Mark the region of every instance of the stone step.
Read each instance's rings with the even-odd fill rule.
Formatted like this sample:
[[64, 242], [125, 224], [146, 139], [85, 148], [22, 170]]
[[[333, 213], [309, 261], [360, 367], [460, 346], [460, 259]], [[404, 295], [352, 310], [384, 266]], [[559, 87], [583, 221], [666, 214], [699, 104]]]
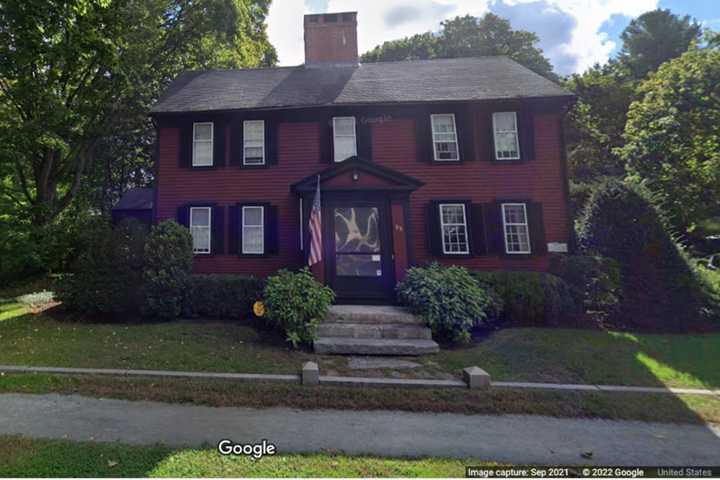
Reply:
[[324, 322], [319, 326], [318, 336], [323, 337], [341, 337], [358, 338], [379, 339], [383, 338], [390, 339], [432, 339], [432, 334], [429, 328], [421, 325], [396, 323], [381, 324], [359, 323], [338, 323]]
[[431, 340], [423, 339], [365, 339], [341, 337], [321, 337], [314, 341], [315, 352], [319, 354], [351, 354], [374, 355], [394, 355], [415, 356], [436, 353], [440, 350], [437, 343]]
[[403, 308], [392, 306], [354, 305], [332, 305], [329, 310], [325, 321], [329, 323], [351, 323], [355, 324], [359, 323], [380, 324], [405, 324], [424, 325], [424, 321], [418, 316], [413, 315]]

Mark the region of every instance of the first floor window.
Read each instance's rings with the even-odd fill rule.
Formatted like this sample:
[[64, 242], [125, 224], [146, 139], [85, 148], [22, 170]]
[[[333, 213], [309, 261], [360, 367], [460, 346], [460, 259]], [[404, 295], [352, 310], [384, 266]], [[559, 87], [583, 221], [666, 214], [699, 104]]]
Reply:
[[243, 121], [243, 141], [244, 145], [243, 154], [243, 161], [244, 165], [265, 165], [265, 122], [262, 120]]
[[264, 207], [260, 206], [242, 206], [242, 254], [264, 254]]
[[459, 157], [455, 116], [454, 114], [435, 114], [431, 116], [434, 157], [435, 161], [458, 161]]
[[469, 247], [465, 204], [439, 204], [442, 241], [443, 254], [469, 254]]
[[213, 122], [206, 122], [204, 123], [193, 123], [193, 139], [192, 164], [194, 167], [207, 166], [213, 166]]
[[211, 207], [190, 207], [190, 227], [193, 243], [193, 252], [196, 254], [209, 254], [211, 251]]
[[502, 205], [502, 213], [505, 247], [506, 254], [530, 254], [531, 252], [526, 204], [522, 203], [506, 203]]
[[333, 117], [333, 124], [334, 146], [334, 162], [341, 162], [349, 158], [357, 155], [356, 128], [355, 117]]
[[495, 151], [496, 160], [516, 160], [520, 159], [520, 154], [516, 112], [494, 112], [492, 117]]

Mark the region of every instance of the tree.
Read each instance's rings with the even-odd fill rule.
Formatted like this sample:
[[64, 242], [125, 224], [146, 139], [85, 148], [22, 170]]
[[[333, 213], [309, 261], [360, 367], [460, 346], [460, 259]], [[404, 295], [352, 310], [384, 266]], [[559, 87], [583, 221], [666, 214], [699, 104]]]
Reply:
[[[149, 127], [146, 110], [172, 78], [182, 69], [251, 66], [275, 63], [275, 53], [267, 40], [264, 26], [269, 0], [150, 0], [139, 2], [131, 0], [8, 0], [0, 3], [0, 111], [4, 114], [0, 124], [0, 158], [5, 170], [11, 164], [11, 179], [3, 178], [1, 194], [36, 225], [48, 224], [67, 208], [80, 192], [88, 175], [98, 172], [98, 159], [108, 152], [107, 146], [118, 133], [145, 130]], [[129, 149], [123, 155], [147, 157], [147, 147], [140, 152]]]
[[513, 30], [508, 20], [499, 17], [489, 12], [481, 19], [468, 15], [441, 22], [441, 31], [437, 33], [428, 32], [397, 40], [385, 42], [362, 55], [362, 62], [372, 62], [440, 58], [470, 57], [496, 55], [506, 55], [541, 75], [553, 79], [557, 78], [552, 71], [552, 66], [541, 50], [535, 46], [539, 40], [536, 34], [521, 30]]
[[692, 231], [698, 222], [712, 215], [720, 215], [720, 52], [716, 49], [692, 49], [680, 57], [667, 62], [638, 88], [640, 99], [630, 106], [624, 137], [626, 145], [618, 151], [626, 163], [629, 177], [634, 180], [646, 182], [648, 187], [659, 196], [675, 227], [681, 232]]
[[680, 17], [665, 9], [658, 9], [644, 13], [630, 22], [621, 35], [623, 45], [620, 55], [620, 59], [630, 70], [635, 79], [643, 79], [651, 72], [655, 71], [661, 64], [684, 53], [692, 43], [700, 39], [702, 32], [701, 26], [688, 16]]

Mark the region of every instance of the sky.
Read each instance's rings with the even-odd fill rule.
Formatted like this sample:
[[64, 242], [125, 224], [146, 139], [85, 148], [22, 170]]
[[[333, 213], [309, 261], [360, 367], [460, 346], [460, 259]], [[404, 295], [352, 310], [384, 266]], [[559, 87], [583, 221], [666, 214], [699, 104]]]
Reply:
[[689, 15], [705, 26], [720, 31], [720, 0], [303, 0], [273, 0], [268, 20], [268, 29], [270, 40], [277, 50], [281, 65], [302, 65], [304, 55], [302, 21], [303, 14], [351, 11], [358, 11], [358, 37], [360, 54], [383, 42], [427, 31], [438, 31], [442, 20], [465, 14], [480, 16], [489, 11], [510, 20], [513, 28], [536, 32], [540, 39], [539, 45], [551, 61], [557, 73], [564, 75], [582, 72], [596, 63], [604, 63], [619, 51], [620, 44], [619, 35], [632, 19], [645, 12], [657, 8], [667, 8], [679, 15]]

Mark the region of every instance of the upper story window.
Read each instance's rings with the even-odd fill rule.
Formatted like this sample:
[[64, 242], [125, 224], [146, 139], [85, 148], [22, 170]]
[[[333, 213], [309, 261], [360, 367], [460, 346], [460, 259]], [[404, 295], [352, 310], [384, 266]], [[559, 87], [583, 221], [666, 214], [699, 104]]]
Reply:
[[434, 156], [435, 161], [459, 161], [459, 154], [457, 136], [457, 132], [454, 114], [435, 114], [431, 116]]
[[505, 250], [507, 254], [530, 254], [531, 251], [526, 203], [504, 203], [502, 206], [502, 215], [505, 246]]
[[265, 165], [265, 122], [262, 120], [243, 121], [243, 165]]
[[193, 123], [193, 139], [192, 162], [192, 166], [196, 167], [213, 165], [213, 122], [205, 122], [203, 123]]
[[207, 254], [211, 253], [211, 207], [191, 207], [189, 225], [193, 243], [193, 253], [198, 254]]
[[264, 240], [264, 206], [242, 206], [242, 254], [263, 254], [265, 249]]
[[440, 204], [439, 207], [443, 254], [469, 254], [469, 246], [465, 205], [461, 203], [459, 204]]
[[496, 160], [516, 160], [520, 159], [519, 137], [518, 133], [516, 112], [495, 112], [492, 116]]
[[341, 162], [349, 158], [357, 155], [356, 126], [356, 122], [354, 117], [333, 117], [334, 149], [334, 162]]

